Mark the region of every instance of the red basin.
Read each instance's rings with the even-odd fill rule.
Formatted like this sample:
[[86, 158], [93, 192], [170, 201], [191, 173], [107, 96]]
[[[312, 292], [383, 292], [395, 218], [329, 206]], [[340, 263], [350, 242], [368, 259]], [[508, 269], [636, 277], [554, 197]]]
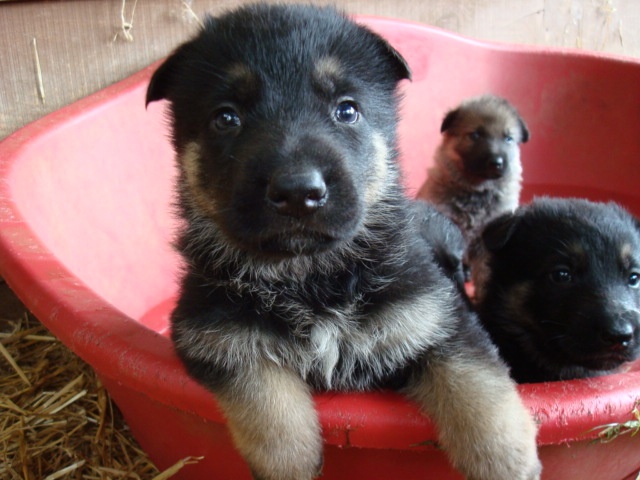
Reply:
[[[186, 376], [166, 335], [168, 314], [175, 296], [179, 260], [169, 245], [174, 225], [171, 215], [171, 182], [175, 172], [161, 103], [144, 108], [144, 94], [153, 66], [124, 81], [27, 126], [0, 143], [0, 273], [35, 315], [73, 350], [93, 366], [119, 406], [137, 439], [161, 470], [188, 456], [204, 456], [198, 464], [185, 467], [180, 474], [185, 479], [249, 479], [248, 470], [234, 451], [214, 398]], [[640, 61], [568, 51], [506, 46], [476, 42], [424, 26], [367, 17], [363, 21], [388, 38], [409, 61], [415, 80], [403, 86], [406, 96], [400, 133], [403, 165], [412, 193], [422, 184], [439, 138], [439, 124], [446, 110], [467, 96], [488, 92], [503, 95], [516, 104], [532, 131], [532, 140], [522, 147], [525, 176], [524, 201], [539, 193], [617, 200], [640, 215]], [[546, 480], [634, 478], [640, 467], [640, 437], [622, 436], [609, 443], [591, 442], [597, 435], [593, 427], [631, 420], [633, 407], [640, 398], [640, 366], [632, 365], [623, 373], [595, 379], [521, 386], [522, 395], [541, 423], [539, 442]], [[326, 442], [325, 477], [329, 479], [459, 479], [442, 453], [431, 444], [435, 437], [430, 421], [419, 414], [415, 406], [393, 393], [327, 394], [316, 397]]]

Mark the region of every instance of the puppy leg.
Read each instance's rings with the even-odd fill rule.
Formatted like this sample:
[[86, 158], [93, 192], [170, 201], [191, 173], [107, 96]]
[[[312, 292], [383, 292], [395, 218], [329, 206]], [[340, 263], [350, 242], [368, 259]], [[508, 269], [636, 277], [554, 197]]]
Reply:
[[228, 420], [228, 425], [236, 447], [247, 461], [256, 480], [311, 480], [320, 474], [322, 463], [322, 440], [320, 428], [309, 387], [295, 373], [270, 363], [257, 366], [245, 375], [241, 375], [234, 379], [232, 384], [216, 390], [216, 397]]
[[453, 346], [449, 351], [458, 353], [432, 355], [428, 358], [425, 370], [413, 379], [408, 389], [409, 396], [419, 403], [435, 422], [439, 431], [439, 439], [455, 467], [465, 474], [469, 480], [539, 480], [541, 468], [537, 455], [536, 440], [537, 428], [530, 414], [524, 406], [511, 379], [502, 363], [489, 351], [483, 351], [465, 342], [464, 346]]

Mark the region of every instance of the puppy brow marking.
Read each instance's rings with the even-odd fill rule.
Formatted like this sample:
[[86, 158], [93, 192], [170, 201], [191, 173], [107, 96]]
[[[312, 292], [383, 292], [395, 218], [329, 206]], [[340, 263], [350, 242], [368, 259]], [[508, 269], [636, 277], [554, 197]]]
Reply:
[[632, 262], [631, 261], [631, 260], [633, 256], [633, 247], [632, 245], [628, 243], [624, 243], [620, 248], [620, 256], [625, 266], [630, 266]]
[[328, 56], [319, 59], [314, 65], [313, 80], [323, 91], [330, 93], [334, 93], [336, 79], [342, 75], [343, 69], [338, 59], [332, 56]]
[[245, 79], [249, 79], [253, 78], [253, 74], [247, 65], [240, 63], [236, 63], [227, 70], [227, 74], [229, 78], [233, 81], [237, 81]]
[[248, 100], [258, 92], [260, 83], [258, 75], [251, 70], [249, 66], [243, 63], [236, 63], [227, 69], [227, 81], [235, 94], [241, 102]]
[[584, 246], [581, 242], [577, 241], [570, 244], [568, 247], [571, 254], [578, 258], [582, 259], [585, 257], [586, 253]]

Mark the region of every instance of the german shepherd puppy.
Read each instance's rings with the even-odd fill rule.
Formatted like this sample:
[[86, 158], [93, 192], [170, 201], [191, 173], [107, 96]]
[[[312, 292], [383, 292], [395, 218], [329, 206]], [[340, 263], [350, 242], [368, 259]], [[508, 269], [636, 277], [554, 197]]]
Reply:
[[447, 113], [441, 125], [442, 141], [436, 152], [434, 166], [428, 170], [428, 177], [418, 196], [434, 203], [438, 209], [453, 220], [461, 229], [467, 242], [471, 242], [489, 220], [503, 213], [512, 211], [518, 206], [522, 179], [522, 170], [519, 145], [529, 140], [529, 130], [516, 109], [505, 99], [490, 94], [467, 99], [461, 105]]
[[560, 380], [600, 375], [618, 368], [621, 364], [638, 358], [640, 350], [640, 226], [637, 220], [616, 204], [593, 203], [585, 200], [541, 198], [491, 222], [482, 234], [484, 252], [472, 266], [476, 288], [476, 296], [481, 319], [512, 369], [513, 377], [520, 382]]
[[397, 84], [411, 75], [405, 61], [385, 40], [330, 8], [258, 4], [243, 7], [207, 21], [197, 37], [178, 48], [152, 76], [146, 103], [167, 98], [179, 171], [177, 204], [184, 223], [177, 245], [186, 262], [179, 301], [172, 315], [172, 340], [189, 374], [213, 392], [226, 417], [235, 444], [257, 480], [310, 480], [320, 475], [323, 460], [321, 430], [311, 393], [320, 390], [356, 391], [387, 387], [400, 388], [438, 423], [441, 442], [456, 467], [475, 480], [538, 479], [540, 468], [535, 443], [536, 427], [504, 365], [476, 318], [468, 311], [452, 281], [437, 267], [430, 246], [421, 234], [415, 206], [405, 197], [396, 160]]

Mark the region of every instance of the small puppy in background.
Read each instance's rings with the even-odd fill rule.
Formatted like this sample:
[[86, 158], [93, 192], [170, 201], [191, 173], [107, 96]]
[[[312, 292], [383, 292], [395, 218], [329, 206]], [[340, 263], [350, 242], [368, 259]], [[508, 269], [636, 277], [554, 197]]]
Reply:
[[511, 369], [513, 377], [519, 382], [534, 382], [560, 380], [601, 375], [616, 369], [624, 363], [637, 359], [640, 351], [640, 225], [632, 215], [614, 203], [596, 203], [585, 200], [541, 198], [489, 223], [482, 234], [482, 251], [472, 264], [478, 310], [482, 321]]
[[438, 220], [426, 218], [430, 233], [422, 232], [421, 209], [404, 195], [397, 158], [398, 83], [411, 75], [403, 58], [384, 39], [331, 9], [310, 6], [255, 4], [207, 20], [197, 37], [178, 48], [152, 76], [146, 103], [167, 98], [179, 171], [177, 207], [184, 222], [176, 245], [186, 262], [179, 299], [171, 318], [173, 343], [189, 374], [212, 391], [227, 420], [234, 444], [247, 462], [256, 480], [310, 480], [320, 475], [323, 461], [321, 426], [314, 407], [312, 392], [324, 390], [354, 391], [393, 387], [403, 392], [429, 414], [438, 427], [439, 441], [456, 467], [473, 480], [535, 480], [541, 475], [536, 445], [536, 427], [494, 346], [448, 275], [439, 265], [428, 238], [438, 238]]
[[438, 209], [454, 221], [462, 231], [465, 239], [469, 244], [488, 221], [503, 213], [512, 211], [518, 206], [522, 177], [519, 144], [527, 142], [530, 136], [527, 126], [515, 108], [505, 99], [492, 95], [485, 95], [468, 99], [455, 109], [448, 112], [441, 125], [442, 141], [436, 152], [434, 166], [428, 170], [428, 177], [417, 196], [433, 203]]

